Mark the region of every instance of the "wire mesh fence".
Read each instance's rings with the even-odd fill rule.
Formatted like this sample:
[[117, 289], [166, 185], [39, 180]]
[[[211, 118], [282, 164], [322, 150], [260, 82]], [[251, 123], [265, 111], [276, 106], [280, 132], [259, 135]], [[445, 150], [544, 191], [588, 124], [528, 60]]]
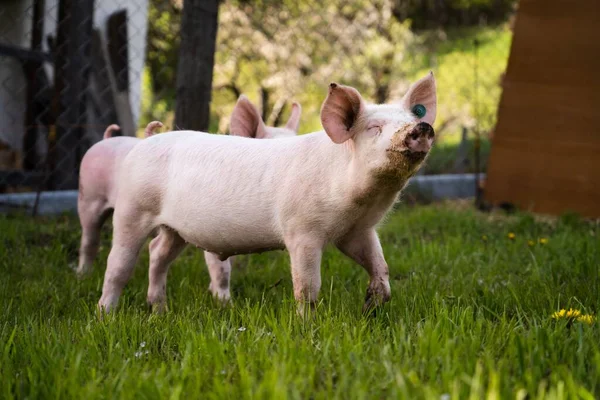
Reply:
[[79, 162], [86, 149], [101, 138], [107, 124], [118, 123], [122, 128], [122, 134], [134, 135], [139, 115], [141, 79], [145, 50], [148, 0], [122, 1], [9, 0], [2, 3], [0, 13], [0, 192], [72, 189], [76, 188]]
[[[382, 103], [398, 101], [409, 84], [432, 69], [437, 79], [439, 108], [436, 129], [439, 141], [422, 172], [426, 174], [471, 172], [484, 169], [489, 137], [493, 131], [511, 40], [511, 23], [516, 0], [453, 1], [449, 2], [385, 0], [316, 1], [230, 0], [220, 3], [209, 132], [227, 133], [229, 116], [240, 94], [246, 94], [258, 107], [266, 123], [274, 126], [285, 120], [294, 100], [303, 106], [300, 133], [320, 130], [319, 110], [329, 83], [333, 81], [356, 87], [368, 101]], [[3, 0], [0, 10], [0, 192], [76, 189], [79, 164], [85, 151], [100, 139], [109, 124], [119, 123], [122, 135], [137, 135], [150, 120], [160, 120], [169, 128], [187, 128], [175, 125], [176, 87], [183, 0]], [[482, 164], [476, 166], [473, 155], [473, 133], [481, 134]]]

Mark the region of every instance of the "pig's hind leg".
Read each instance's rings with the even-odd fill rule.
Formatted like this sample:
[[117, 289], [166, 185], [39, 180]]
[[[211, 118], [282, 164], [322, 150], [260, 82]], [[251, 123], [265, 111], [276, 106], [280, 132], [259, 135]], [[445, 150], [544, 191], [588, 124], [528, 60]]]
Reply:
[[82, 230], [81, 242], [79, 253], [79, 261], [76, 271], [77, 275], [81, 278], [87, 275], [91, 270], [99, 249], [101, 228], [106, 219], [110, 214], [112, 209], [107, 207], [107, 202], [102, 200], [86, 201], [80, 197], [78, 204], [78, 213]]
[[162, 312], [166, 310], [166, 286], [167, 276], [170, 265], [186, 246], [186, 243], [176, 231], [166, 227], [160, 227], [158, 235], [151, 242], [149, 246], [150, 256], [149, 283], [147, 301], [155, 312]]
[[116, 306], [122, 291], [129, 279], [134, 268], [140, 250], [148, 236], [156, 226], [153, 215], [148, 212], [139, 211], [134, 205], [118, 202], [113, 220], [113, 244], [108, 259], [102, 292], [98, 305], [100, 309], [107, 312]]
[[321, 285], [320, 267], [324, 241], [310, 234], [295, 234], [287, 236], [285, 240], [286, 247], [290, 254], [294, 296], [298, 304], [298, 312], [301, 316], [305, 316], [306, 311], [315, 309], [316, 304]]
[[219, 257], [217, 254], [212, 253], [205, 251], [204, 254], [211, 280], [209, 289], [214, 297], [224, 303], [227, 303], [230, 299], [230, 286], [231, 264], [231, 257], [223, 261]]

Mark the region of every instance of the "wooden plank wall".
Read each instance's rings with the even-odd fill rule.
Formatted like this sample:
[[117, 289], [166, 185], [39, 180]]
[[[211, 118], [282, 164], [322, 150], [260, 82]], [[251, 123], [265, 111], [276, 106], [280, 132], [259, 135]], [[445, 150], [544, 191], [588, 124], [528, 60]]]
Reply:
[[509, 202], [520, 208], [540, 213], [555, 214], [575, 212], [588, 217], [600, 217], [600, 0], [563, 1], [557, 0], [520, 0], [513, 41], [498, 114], [498, 123], [494, 134], [485, 190], [485, 199], [494, 204]]

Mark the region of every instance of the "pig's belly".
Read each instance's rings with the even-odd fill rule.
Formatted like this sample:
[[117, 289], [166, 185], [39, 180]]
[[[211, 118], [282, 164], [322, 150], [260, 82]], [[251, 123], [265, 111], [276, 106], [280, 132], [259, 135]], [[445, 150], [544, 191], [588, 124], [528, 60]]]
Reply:
[[245, 254], [284, 248], [282, 237], [273, 226], [271, 219], [266, 215], [249, 217], [250, 211], [240, 215], [233, 210], [204, 208], [199, 207], [193, 210], [179, 209], [166, 217], [163, 223], [177, 232], [186, 242], [204, 250], [227, 256], [238, 254]]

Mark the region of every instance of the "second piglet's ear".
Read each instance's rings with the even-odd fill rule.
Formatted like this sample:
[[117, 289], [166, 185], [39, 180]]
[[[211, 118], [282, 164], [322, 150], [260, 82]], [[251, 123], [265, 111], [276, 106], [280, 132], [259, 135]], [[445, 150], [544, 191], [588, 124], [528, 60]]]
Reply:
[[245, 95], [241, 95], [238, 100], [231, 115], [230, 124], [230, 134], [232, 135], [253, 138], [264, 138], [267, 134], [265, 125], [257, 109], [248, 99]]
[[292, 130], [297, 133], [299, 128], [301, 113], [302, 110], [300, 104], [296, 102], [294, 102], [293, 104], [292, 102], [292, 107], [290, 116], [285, 126], [286, 129]]
[[357, 123], [364, 112], [365, 105], [359, 92], [352, 87], [331, 83], [329, 87], [329, 93], [321, 108], [321, 122], [326, 132], [333, 142], [338, 144], [344, 142], [353, 137], [357, 130]]

